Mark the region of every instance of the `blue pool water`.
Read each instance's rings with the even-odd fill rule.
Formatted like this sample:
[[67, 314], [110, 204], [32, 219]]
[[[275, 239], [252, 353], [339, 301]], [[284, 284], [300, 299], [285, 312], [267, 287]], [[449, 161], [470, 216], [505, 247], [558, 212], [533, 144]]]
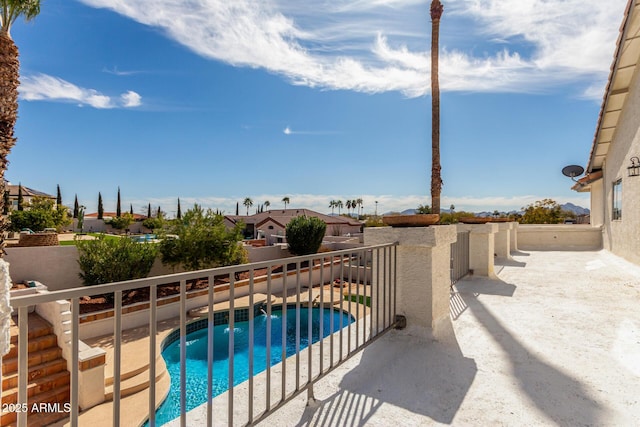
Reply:
[[[188, 411], [206, 402], [207, 398], [207, 359], [208, 329], [204, 328], [188, 334], [186, 338], [186, 403]], [[171, 387], [168, 396], [156, 412], [156, 424], [159, 426], [178, 417], [180, 412], [180, 341], [176, 340], [165, 348], [162, 353], [171, 379]], [[228, 390], [228, 356], [229, 330], [228, 325], [214, 326], [213, 397]], [[236, 322], [234, 334], [234, 386], [246, 381], [249, 377], [248, 367], [249, 347], [249, 322]], [[323, 316], [323, 338], [340, 329], [340, 318], [344, 327], [353, 321], [350, 315], [333, 311], [333, 330], [331, 330], [331, 310], [314, 308], [312, 312], [312, 344], [320, 340], [320, 314]], [[254, 318], [254, 375], [266, 370], [267, 315], [259, 315]], [[271, 317], [271, 366], [282, 361], [282, 310], [273, 310]], [[288, 308], [286, 327], [286, 357], [296, 354], [296, 321], [295, 308]], [[308, 308], [300, 308], [300, 350], [308, 347]]]
[[158, 235], [152, 234], [146, 234], [144, 235], [139, 235], [131, 236], [131, 239], [135, 242], [140, 243], [144, 243], [152, 241], [156, 239]]

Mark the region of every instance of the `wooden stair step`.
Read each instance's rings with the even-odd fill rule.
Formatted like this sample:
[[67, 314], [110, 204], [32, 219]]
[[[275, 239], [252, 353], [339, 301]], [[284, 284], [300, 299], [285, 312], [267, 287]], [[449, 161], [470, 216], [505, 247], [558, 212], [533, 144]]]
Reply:
[[[45, 394], [47, 392], [61, 387], [68, 386], [70, 381], [70, 375], [68, 371], [63, 371], [30, 381], [27, 387], [27, 394], [28, 398], [33, 396]], [[16, 403], [18, 396], [18, 387], [14, 387], [2, 391], [2, 403], [7, 404]]]
[[[43, 350], [49, 348], [57, 346], [57, 336], [54, 334], [48, 334], [46, 335], [38, 336], [32, 339], [30, 338], [27, 345], [29, 354], [30, 353]], [[19, 350], [18, 342], [14, 343], [11, 343], [9, 353], [4, 357], [8, 358], [12, 358], [17, 357]]]
[[[61, 358], [62, 354], [62, 350], [57, 346], [34, 352], [28, 354], [28, 366], [31, 367], [50, 361]], [[9, 375], [18, 371], [18, 360], [17, 356], [12, 358], [3, 358], [2, 363], [2, 375]]]
[[[29, 382], [39, 378], [54, 374], [55, 373], [65, 371], [67, 368], [67, 364], [65, 360], [61, 358], [49, 361], [33, 366], [29, 367], [28, 380]], [[7, 375], [3, 375], [2, 380], [2, 389], [4, 390], [16, 387], [18, 386], [18, 374], [17, 371]]]
[[[70, 402], [70, 386], [66, 385], [35, 396], [28, 399], [28, 404], [29, 414], [27, 418], [27, 424], [29, 427], [34, 426], [46, 426], [64, 418], [68, 416], [68, 408], [63, 405]], [[0, 421], [0, 425], [5, 426], [9, 426], [16, 425], [17, 417], [17, 412], [3, 412]], [[43, 411], [39, 412], [30, 412], [34, 404], [39, 406], [41, 403], [50, 404], [46, 407], [38, 407]], [[52, 409], [58, 409], [62, 412], [51, 412]], [[56, 403], [61, 404], [56, 408]]]

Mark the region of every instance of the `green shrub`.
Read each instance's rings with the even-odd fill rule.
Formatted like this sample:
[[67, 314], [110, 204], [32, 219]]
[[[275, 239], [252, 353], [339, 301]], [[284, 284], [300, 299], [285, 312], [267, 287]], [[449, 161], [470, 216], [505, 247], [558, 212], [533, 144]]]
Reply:
[[149, 217], [142, 222], [143, 226], [151, 230], [161, 229], [162, 228], [164, 224], [164, 220], [162, 217], [158, 218], [154, 217]]
[[62, 227], [71, 223], [71, 219], [68, 214], [68, 209], [61, 205], [54, 209], [54, 200], [38, 196], [33, 198], [30, 202], [25, 204], [25, 210], [20, 210], [12, 211], [10, 215], [11, 224], [10, 231], [19, 231], [25, 228], [29, 228], [35, 231], [41, 231], [47, 228], [57, 228], [59, 231]]
[[326, 223], [318, 218], [314, 217], [298, 216], [290, 221], [286, 227], [286, 234], [289, 250], [295, 255], [304, 255], [316, 253], [320, 247], [326, 230]]
[[[210, 209], [205, 211], [197, 204], [183, 215], [181, 220], [175, 220], [168, 226], [160, 236], [162, 240], [160, 244], [161, 261], [165, 264], [176, 266], [181, 265], [188, 270], [198, 270], [223, 266], [247, 263], [248, 261], [246, 250], [241, 246], [243, 224], [239, 223], [232, 229], [227, 229], [224, 223], [224, 217], [215, 213]], [[166, 236], [170, 234], [178, 237]]]
[[129, 280], [147, 277], [152, 267], [158, 252], [156, 244], [146, 243], [137, 243], [127, 238], [117, 238], [107, 239], [101, 236], [94, 240], [83, 240], [76, 243], [79, 254], [78, 262], [81, 270], [80, 277], [86, 286]]
[[133, 222], [134, 218], [130, 213], [126, 213], [121, 216], [116, 217], [111, 219], [108, 223], [114, 228], [120, 230], [125, 229]]

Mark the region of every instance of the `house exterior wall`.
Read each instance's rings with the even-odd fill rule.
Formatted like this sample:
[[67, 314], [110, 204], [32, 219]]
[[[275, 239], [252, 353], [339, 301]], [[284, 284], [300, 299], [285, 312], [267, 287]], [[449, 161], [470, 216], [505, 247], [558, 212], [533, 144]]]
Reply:
[[[604, 248], [636, 264], [640, 264], [640, 176], [629, 177], [627, 167], [631, 164], [630, 158], [634, 156], [640, 157], [640, 72], [636, 71], [617, 128], [603, 167], [602, 192], [600, 199], [604, 206], [604, 228], [603, 242]], [[622, 179], [622, 218], [618, 220], [612, 219], [613, 197], [613, 184], [617, 179]], [[592, 199], [598, 195], [592, 192]]]
[[604, 223], [604, 219], [605, 211], [606, 207], [604, 201], [604, 197], [605, 197], [603, 193], [604, 189], [603, 183], [603, 179], [599, 179], [591, 184], [591, 189], [590, 224], [595, 227], [601, 227]]

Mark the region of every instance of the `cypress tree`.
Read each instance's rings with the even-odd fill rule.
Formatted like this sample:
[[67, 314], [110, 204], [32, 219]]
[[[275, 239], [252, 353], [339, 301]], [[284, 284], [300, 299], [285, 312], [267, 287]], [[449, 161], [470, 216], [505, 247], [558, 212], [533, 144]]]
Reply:
[[98, 219], [103, 219], [103, 215], [104, 213], [102, 197], [100, 192], [99, 191], [98, 204]]
[[161, 208], [162, 207], [158, 206], [156, 216], [157, 218], [161, 218]]
[[130, 213], [133, 217], [134, 214], [132, 204], [130, 204]]
[[237, 202], [236, 207], [236, 216], [239, 215], [239, 202]]
[[60, 187], [58, 183], [57, 188], [57, 196], [56, 203], [58, 208], [61, 208], [62, 206], [62, 197]]
[[73, 219], [78, 218], [79, 210], [79, 204], [77, 196], [77, 194], [76, 193], [75, 197], [73, 215]]
[[23, 209], [23, 204], [24, 200], [23, 197], [23, 193], [21, 185], [21, 183], [19, 183], [18, 195], [17, 208], [18, 211], [22, 211]]
[[118, 187], [117, 199], [116, 216], [117, 217], [121, 217], [121, 201], [120, 192], [120, 188]]
[[181, 219], [182, 217], [181, 210], [180, 199], [178, 198], [177, 215], [177, 219]]
[[152, 215], [151, 210], [151, 206], [149, 202], [148, 207], [147, 218], [151, 218]]
[[3, 215], [7, 215], [9, 214], [10, 202], [10, 193], [8, 189], [5, 189], [3, 197], [4, 197], [3, 202], [4, 200], [3, 211]]

